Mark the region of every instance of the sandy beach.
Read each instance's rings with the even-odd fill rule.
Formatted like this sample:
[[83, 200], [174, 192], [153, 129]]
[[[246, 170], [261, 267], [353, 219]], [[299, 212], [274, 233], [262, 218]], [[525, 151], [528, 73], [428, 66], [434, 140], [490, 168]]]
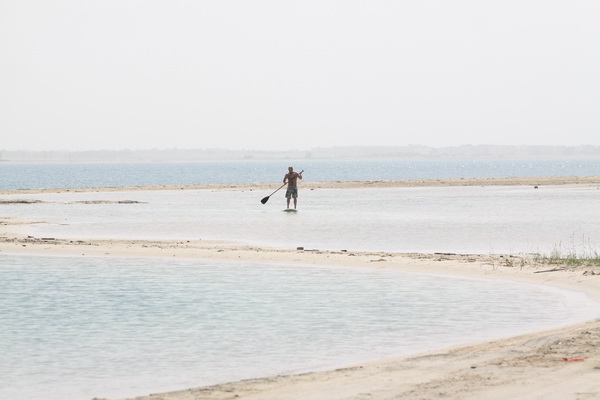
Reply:
[[[566, 326], [559, 329], [408, 356], [349, 366], [334, 370], [287, 376], [270, 377], [160, 394], [141, 394], [136, 400], [249, 399], [317, 399], [330, 400], [355, 399], [600, 399], [600, 319], [575, 326]], [[0, 217], [0, 253], [20, 253], [115, 256], [164, 257], [254, 261], [264, 263], [288, 263], [351, 266], [467, 276], [492, 279], [506, 279], [556, 287], [586, 293], [593, 301], [600, 301], [600, 267], [568, 267], [540, 264], [528, 256], [437, 253], [428, 254], [404, 253], [288, 250], [214, 241], [91, 240], [84, 238], [38, 238], [27, 234], [27, 220]], [[366, 187], [493, 185], [584, 185], [594, 187], [600, 186], [600, 177], [480, 179], [432, 181], [316, 182], [303, 184], [304, 189], [323, 187], [331, 188]], [[264, 190], [277, 185], [254, 184], [250, 185], [222, 185], [201, 188], [215, 190]], [[156, 190], [174, 190], [174, 187], [138, 188], [64, 189], [50, 192]], [[37, 191], [5, 191], [0, 193], [12, 197]], [[198, 189], [198, 186], [176, 187], [181, 190]]]
[[[300, 190], [327, 189], [372, 188], [413, 187], [440, 187], [463, 186], [521, 186], [564, 185], [582, 185], [594, 187], [600, 186], [600, 176], [568, 176], [564, 177], [521, 177], [499, 178], [464, 178], [442, 179], [391, 180], [355, 181], [332, 181], [320, 182], [302, 181]], [[218, 184], [208, 185], [203, 184], [193, 185], [167, 185], [145, 186], [111, 187], [74, 188], [56, 189], [52, 188], [44, 189], [30, 189], [0, 190], [0, 195], [8, 195], [52, 193], [105, 192], [171, 190], [256, 190], [266, 191], [277, 188], [282, 184], [278, 182], [267, 183]]]

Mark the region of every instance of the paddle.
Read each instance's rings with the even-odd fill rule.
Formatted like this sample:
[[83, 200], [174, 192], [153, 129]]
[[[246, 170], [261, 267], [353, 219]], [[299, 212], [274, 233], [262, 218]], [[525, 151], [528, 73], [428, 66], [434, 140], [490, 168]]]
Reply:
[[[264, 197], [261, 201], [262, 204], [266, 204], [270, 197], [286, 185], [288, 183], [284, 183], [284, 184], [268, 196]], [[304, 170], [303, 169], [300, 173], [300, 174], [304, 172]]]
[[264, 197], [261, 201], [262, 204], [266, 204], [270, 197], [286, 185], [288, 184], [286, 183], [284, 183], [284, 184], [268, 196]]

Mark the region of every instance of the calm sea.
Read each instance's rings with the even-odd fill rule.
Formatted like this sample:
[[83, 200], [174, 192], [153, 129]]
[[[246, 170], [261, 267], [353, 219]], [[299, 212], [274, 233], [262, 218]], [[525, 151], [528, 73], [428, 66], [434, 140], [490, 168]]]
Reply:
[[226, 263], [191, 260], [96, 257], [49, 257], [4, 254], [2, 258], [0, 286], [0, 398], [14, 400], [88, 400], [95, 397], [118, 398], [207, 385], [228, 381], [330, 368], [450, 346], [475, 340], [484, 340], [562, 325], [598, 316], [598, 307], [579, 294], [539, 286], [500, 281], [433, 276], [372, 269]]
[[305, 179], [313, 181], [384, 180], [498, 177], [561, 176], [588, 176], [600, 174], [600, 159], [565, 159], [561, 160], [486, 160], [442, 161], [332, 161], [310, 160], [252, 161], [183, 163], [88, 163], [48, 164], [0, 163], [0, 190], [13, 189], [94, 187], [165, 185], [280, 182], [291, 164], [297, 171], [306, 170]]

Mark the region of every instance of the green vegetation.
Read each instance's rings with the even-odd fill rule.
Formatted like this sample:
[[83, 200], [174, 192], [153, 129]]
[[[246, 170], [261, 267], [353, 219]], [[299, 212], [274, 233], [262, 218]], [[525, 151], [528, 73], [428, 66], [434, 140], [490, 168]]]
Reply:
[[519, 267], [522, 269], [526, 266], [535, 266], [548, 265], [556, 268], [548, 271], [567, 269], [578, 267], [590, 267], [593, 269], [588, 272], [594, 275], [600, 275], [600, 272], [593, 267], [600, 267], [600, 249], [592, 245], [591, 242], [583, 237], [581, 241], [582, 245], [576, 245], [575, 240], [573, 240], [568, 250], [563, 249], [561, 244], [555, 247], [553, 251], [548, 254], [524, 254], [518, 255], [500, 256], [502, 260], [501, 264], [507, 267]]
[[534, 259], [534, 261], [544, 264], [566, 266], [570, 267], [583, 266], [600, 266], [600, 255], [599, 251], [593, 248], [589, 241], [586, 243], [585, 238], [582, 238], [582, 245], [576, 245], [574, 240], [571, 245], [571, 248], [567, 250], [563, 250], [561, 245], [555, 248], [549, 255], [537, 254]]
[[534, 259], [536, 262], [544, 264], [568, 266], [600, 266], [600, 254], [596, 251], [585, 253], [570, 252], [564, 253], [558, 251], [554, 251], [549, 255], [542, 255], [538, 254]]

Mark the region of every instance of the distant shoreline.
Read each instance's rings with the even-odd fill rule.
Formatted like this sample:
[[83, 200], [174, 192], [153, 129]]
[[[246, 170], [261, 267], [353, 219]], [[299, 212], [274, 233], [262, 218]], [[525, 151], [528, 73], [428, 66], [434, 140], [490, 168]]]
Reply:
[[[567, 176], [563, 177], [517, 177], [495, 178], [458, 178], [436, 179], [388, 180], [348, 181], [312, 181], [300, 182], [300, 189], [310, 190], [319, 189], [346, 189], [369, 188], [428, 187], [490, 186], [536, 186], [573, 185], [600, 186], [600, 176]], [[126, 191], [189, 190], [227, 190], [236, 191], [267, 190], [279, 187], [282, 183], [266, 183], [214, 184], [180, 185], [162, 185], [140, 186], [69, 188], [51, 188], [29, 189], [0, 190], [0, 195], [39, 194], [44, 193], [110, 192]]]
[[101, 162], [113, 163], [118, 162], [183, 162], [246, 161], [325, 160], [346, 160], [381, 159], [410, 161], [453, 160], [489, 160], [528, 159], [533, 160], [548, 159], [575, 159], [600, 158], [600, 145], [471, 145], [443, 146], [437, 147], [414, 144], [405, 146], [348, 146], [318, 147], [278, 150], [209, 148], [183, 149], [164, 149], [75, 150], [61, 150], [57, 149], [42, 151], [18, 150], [0, 150], [0, 161], [40, 163]]

